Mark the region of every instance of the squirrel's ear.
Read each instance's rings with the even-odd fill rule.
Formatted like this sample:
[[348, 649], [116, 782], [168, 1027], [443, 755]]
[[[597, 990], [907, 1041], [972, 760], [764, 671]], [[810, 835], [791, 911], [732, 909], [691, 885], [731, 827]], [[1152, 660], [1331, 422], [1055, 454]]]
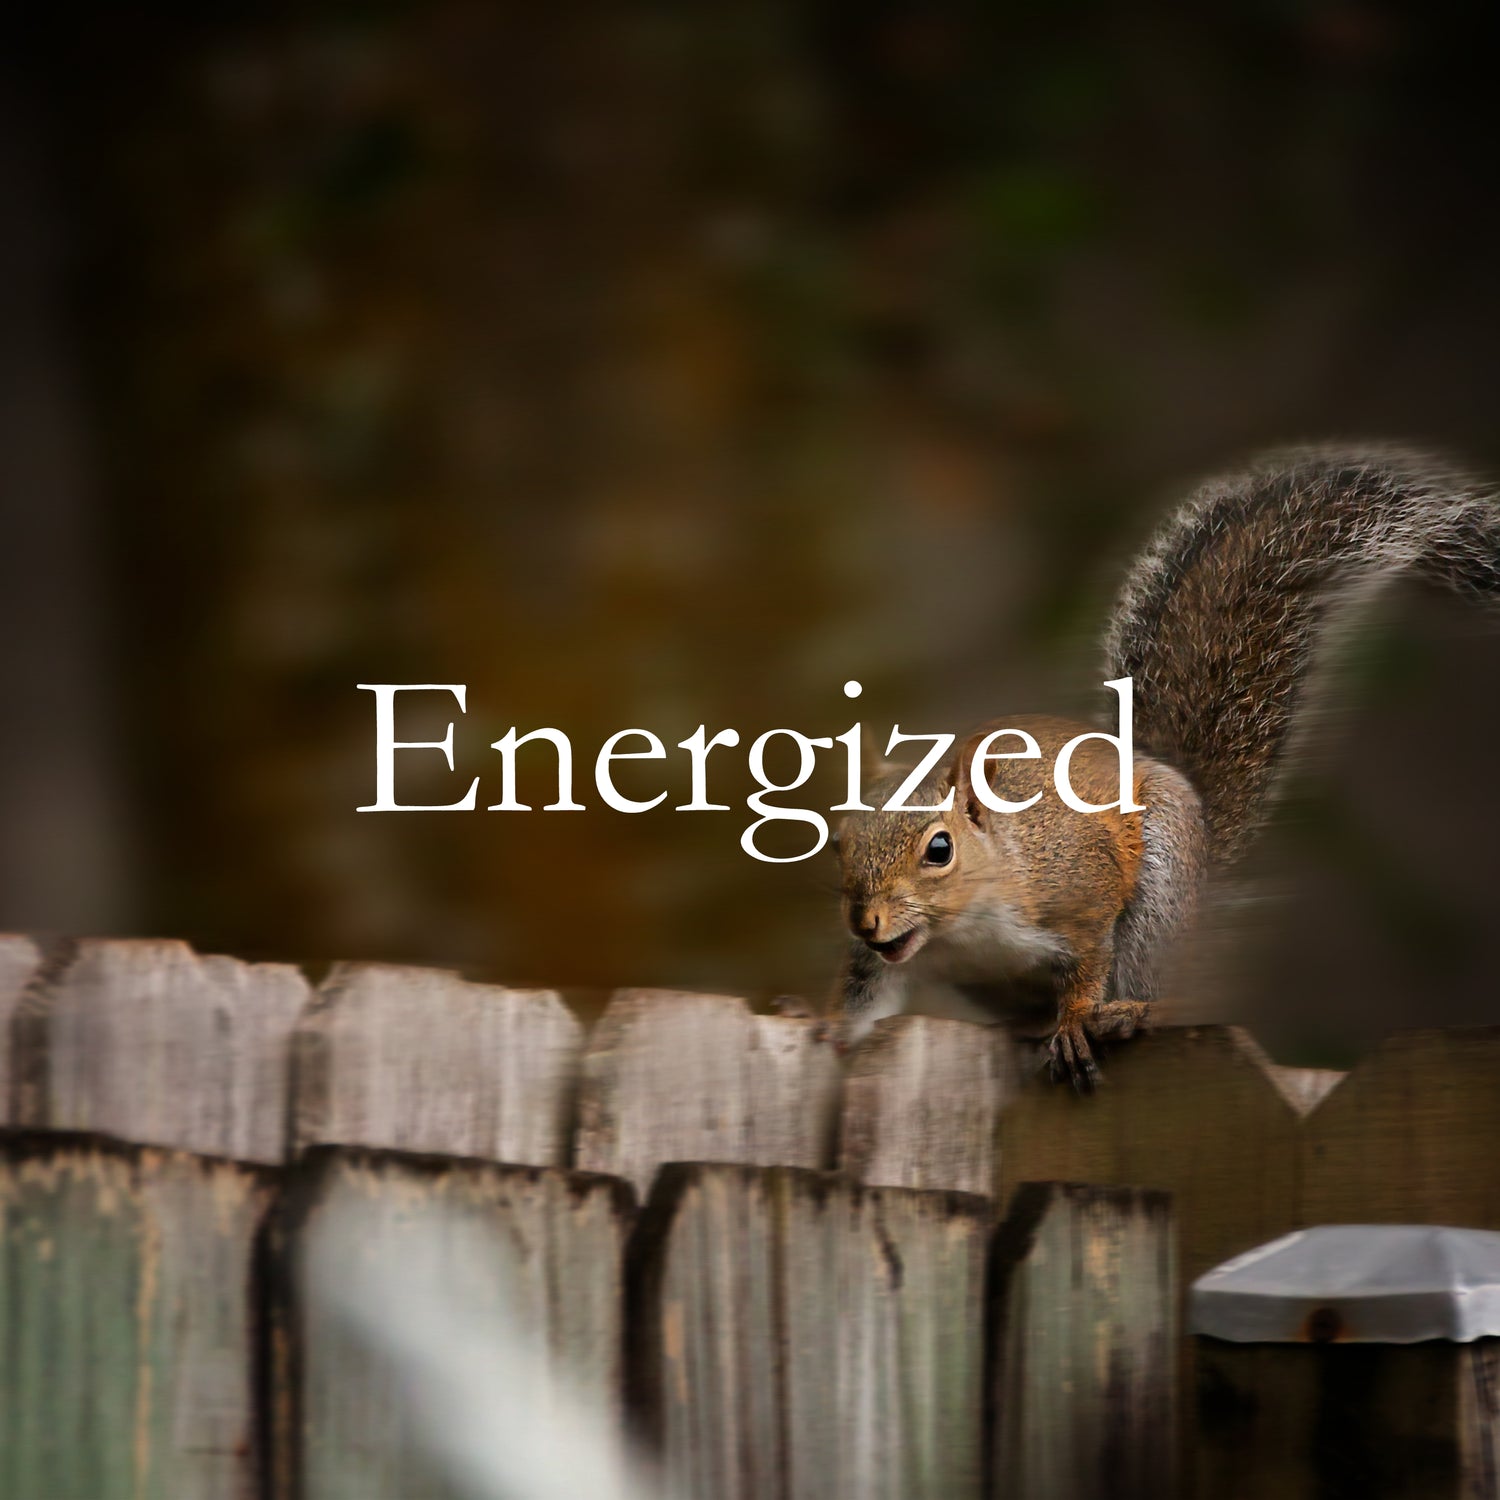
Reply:
[[985, 807], [974, 792], [971, 776], [973, 755], [983, 736], [976, 733], [960, 744], [951, 768], [949, 778], [955, 792], [955, 804], [976, 828], [984, 828]]

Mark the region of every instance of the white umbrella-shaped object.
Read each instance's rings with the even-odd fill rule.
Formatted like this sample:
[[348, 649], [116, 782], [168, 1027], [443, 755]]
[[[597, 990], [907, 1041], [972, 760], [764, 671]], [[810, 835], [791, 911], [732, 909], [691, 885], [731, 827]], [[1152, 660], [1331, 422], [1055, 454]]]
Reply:
[[1227, 1261], [1198, 1279], [1191, 1288], [1190, 1319], [1193, 1333], [1236, 1342], [1357, 1342], [1401, 1344], [1433, 1340], [1464, 1342], [1500, 1334], [1500, 1233], [1475, 1229], [1409, 1225], [1330, 1225], [1295, 1232]]

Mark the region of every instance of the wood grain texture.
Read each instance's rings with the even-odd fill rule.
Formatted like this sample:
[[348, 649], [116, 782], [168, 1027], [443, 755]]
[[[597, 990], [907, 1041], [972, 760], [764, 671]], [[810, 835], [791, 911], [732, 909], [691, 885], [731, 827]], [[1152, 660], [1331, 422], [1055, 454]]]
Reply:
[[391, 965], [339, 965], [332, 971], [304, 1015], [294, 1038], [296, 1145], [344, 1144], [470, 1157], [527, 1165], [567, 1165], [571, 1116], [583, 1029], [557, 994], [470, 983], [449, 972]]
[[28, 983], [36, 973], [41, 960], [40, 950], [28, 936], [0, 934], [0, 1125], [11, 1124], [15, 1118], [14, 1088], [11, 1063], [11, 1037], [13, 1017]]
[[1460, 1349], [1457, 1374], [1457, 1445], [1460, 1453], [1461, 1500], [1500, 1500], [1500, 1338], [1484, 1338]]
[[1500, 1340], [1484, 1339], [1467, 1345], [1436, 1341], [1404, 1346], [1348, 1344], [1239, 1344], [1200, 1338], [1198, 1493], [1220, 1500], [1323, 1500], [1330, 1496], [1378, 1496], [1390, 1500], [1498, 1500], [1500, 1488], [1495, 1462], [1497, 1430], [1496, 1390], [1500, 1372]]
[[88, 1500], [249, 1500], [258, 1493], [252, 1375], [251, 1248], [271, 1190], [264, 1174], [236, 1164], [82, 1137], [0, 1135], [0, 1349], [0, 1494]]
[[965, 1500], [980, 1494], [982, 1458], [982, 1286], [990, 1216], [986, 1200], [968, 1195], [864, 1188], [839, 1178], [805, 1171], [678, 1163], [662, 1170], [631, 1255], [631, 1391], [639, 1427], [681, 1493], [727, 1500], [847, 1497], [851, 1500]]
[[12, 1056], [17, 1122], [25, 1126], [100, 1132], [131, 1141], [257, 1162], [279, 1162], [286, 1153], [290, 1038], [309, 991], [300, 971], [290, 965], [245, 963], [227, 957], [198, 955], [181, 942], [86, 940], [58, 959], [29, 989], [15, 1011]]
[[867, 1184], [950, 1190], [987, 1195], [993, 1193], [997, 1172], [997, 1126], [1001, 1109], [1018, 1092], [1023, 1078], [1019, 1049], [1005, 1029], [909, 1014], [882, 1021], [852, 1056], [845, 1081], [840, 1134], [840, 1170]]
[[[1185, 1291], [1195, 1278], [1223, 1261], [1300, 1225], [1301, 1117], [1270, 1074], [1271, 1064], [1247, 1033], [1224, 1027], [1166, 1028], [1132, 1041], [1109, 1057], [1102, 1089], [1087, 1097], [1040, 1079], [1026, 1085], [1000, 1118], [1000, 1202], [1007, 1203], [1019, 1182], [1049, 1180], [1156, 1189], [1170, 1193], [1177, 1225], [1178, 1328], [1186, 1330]], [[1183, 1479], [1193, 1474], [1190, 1413], [1194, 1386], [1193, 1340], [1179, 1338], [1179, 1422]]]
[[774, 1174], [765, 1170], [676, 1163], [661, 1170], [632, 1242], [628, 1266], [627, 1373], [629, 1402], [636, 1431], [681, 1495], [736, 1500], [784, 1495], [786, 1389], [781, 1374], [782, 1317], [779, 1272], [779, 1217]]
[[1027, 1084], [1001, 1115], [999, 1171], [1002, 1201], [1023, 1181], [1068, 1181], [1163, 1190], [1172, 1194], [1178, 1232], [1180, 1278], [1186, 1283], [1229, 1257], [1297, 1226], [1301, 1118], [1269, 1072], [1272, 1066], [1251, 1038], [1235, 1027], [1169, 1028], [1132, 1041], [1110, 1057], [1103, 1087], [1088, 1097], [1039, 1079]]
[[983, 1466], [983, 1287], [992, 1215], [988, 1199], [966, 1194], [860, 1187], [788, 1173], [780, 1185], [784, 1203], [784, 1363], [788, 1417], [787, 1500], [978, 1500]]
[[815, 1039], [816, 1021], [751, 1014], [742, 999], [637, 989], [615, 995], [590, 1035], [583, 1059], [575, 1158], [578, 1168], [623, 1176], [645, 1194], [659, 1166], [666, 1161], [701, 1161], [822, 1168], [831, 1165], [831, 1139], [842, 1073], [832, 1047]]
[[1169, 1196], [1159, 1192], [1041, 1182], [1021, 1187], [997, 1236], [990, 1286], [993, 1493], [1004, 1496], [1046, 1496], [1050, 1500], [1165, 1500], [1176, 1492], [1176, 1287], [1174, 1234]]
[[1304, 1223], [1364, 1222], [1409, 1222], [1500, 1229], [1500, 1173], [1495, 1162], [1500, 1133], [1500, 1027], [1398, 1033], [1372, 1053], [1308, 1116], [1304, 1129], [1302, 1210]]
[[[316, 1147], [291, 1170], [270, 1241], [276, 1493], [306, 1500], [401, 1500], [466, 1493], [423, 1446], [424, 1424], [396, 1364], [339, 1310], [345, 1270], [376, 1274], [388, 1294], [365, 1314], [380, 1326], [398, 1310], [393, 1299], [438, 1296], [463, 1333], [504, 1329], [496, 1344], [523, 1361], [528, 1400], [581, 1400], [606, 1413], [614, 1443], [622, 1437], [623, 1256], [635, 1206], [628, 1186], [614, 1179], [562, 1171], [363, 1150]], [[455, 1346], [453, 1329], [434, 1320], [427, 1360], [471, 1362], [477, 1352]]]

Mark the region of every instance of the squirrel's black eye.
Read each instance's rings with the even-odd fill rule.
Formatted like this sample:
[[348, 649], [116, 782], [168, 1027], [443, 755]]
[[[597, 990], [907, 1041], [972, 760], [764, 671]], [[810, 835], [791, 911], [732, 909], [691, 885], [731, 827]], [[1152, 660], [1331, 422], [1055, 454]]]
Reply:
[[945, 831], [938, 831], [930, 839], [924, 852], [923, 861], [926, 865], [945, 866], [951, 862], [953, 855], [953, 842], [950, 834]]

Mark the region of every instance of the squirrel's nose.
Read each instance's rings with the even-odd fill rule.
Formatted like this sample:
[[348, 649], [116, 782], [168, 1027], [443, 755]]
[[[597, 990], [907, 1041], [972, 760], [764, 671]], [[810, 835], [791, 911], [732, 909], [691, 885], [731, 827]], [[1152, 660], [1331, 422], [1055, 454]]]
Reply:
[[860, 938], [869, 941], [879, 941], [883, 924], [882, 916], [878, 911], [863, 907], [856, 907], [851, 910], [850, 919], [853, 929]]

